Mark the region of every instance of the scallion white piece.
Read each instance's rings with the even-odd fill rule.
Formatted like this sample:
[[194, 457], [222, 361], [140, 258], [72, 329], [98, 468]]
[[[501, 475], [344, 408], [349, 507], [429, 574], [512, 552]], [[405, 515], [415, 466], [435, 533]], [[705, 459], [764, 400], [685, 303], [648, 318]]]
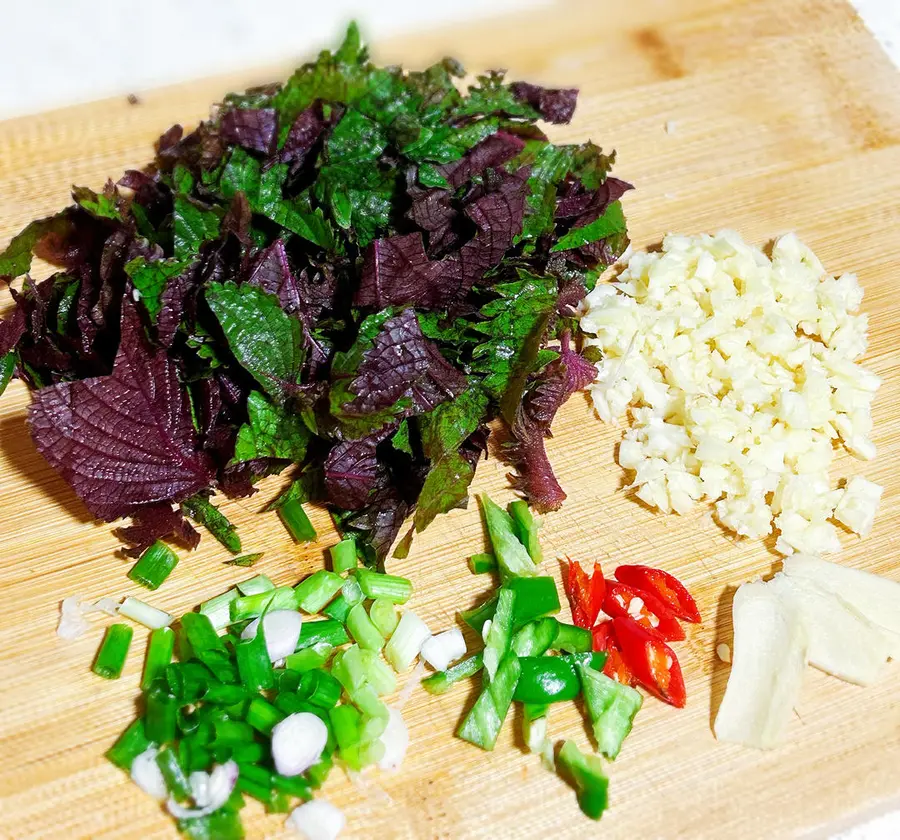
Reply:
[[466, 651], [466, 645], [462, 633], [459, 629], [455, 628], [430, 637], [423, 645], [421, 649], [421, 655], [428, 664], [437, 671], [444, 671], [453, 662], [465, 655]]
[[232, 759], [222, 764], [216, 766], [208, 776], [200, 771], [191, 774], [190, 779], [192, 794], [197, 807], [189, 808], [180, 804], [171, 796], [166, 805], [168, 811], [179, 820], [205, 817], [222, 807], [229, 798], [237, 782], [239, 772], [238, 765]]
[[132, 780], [146, 793], [158, 801], [166, 800], [168, 793], [166, 783], [156, 760], [158, 753], [158, 749], [151, 745], [142, 753], [135, 757], [132, 763], [130, 773]]
[[297, 831], [308, 840], [336, 840], [346, 824], [346, 819], [343, 813], [336, 807], [322, 798], [317, 798], [295, 808], [286, 821], [286, 826]]
[[138, 599], [128, 596], [119, 609], [119, 614], [152, 629], [157, 629], [170, 626], [174, 620], [173, 616]]
[[397, 627], [384, 649], [384, 655], [397, 673], [406, 670], [420, 652], [423, 645], [431, 636], [430, 631], [425, 623], [411, 611], [406, 611], [401, 618]]
[[[300, 636], [302, 624], [302, 616], [298, 611], [288, 610], [275, 610], [266, 614], [263, 620], [263, 624], [267, 649], [270, 660], [274, 663], [294, 653]], [[256, 636], [260, 621], [259, 617], [250, 622], [240, 635], [242, 639], [252, 639]]]
[[307, 712], [299, 712], [288, 716], [273, 727], [271, 738], [271, 751], [276, 770], [280, 775], [292, 777], [303, 773], [320, 759], [328, 738], [328, 729], [322, 720], [314, 714]]
[[389, 716], [387, 725], [379, 739], [384, 746], [384, 754], [378, 762], [379, 768], [387, 770], [397, 770], [403, 762], [409, 745], [409, 732], [400, 710], [396, 708], [389, 708]]

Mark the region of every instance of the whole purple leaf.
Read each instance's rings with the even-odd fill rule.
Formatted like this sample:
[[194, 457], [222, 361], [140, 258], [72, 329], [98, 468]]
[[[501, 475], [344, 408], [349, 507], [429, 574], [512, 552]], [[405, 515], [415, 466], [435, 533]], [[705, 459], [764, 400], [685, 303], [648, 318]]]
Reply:
[[399, 315], [386, 321], [370, 349], [365, 352], [359, 371], [349, 389], [357, 396], [344, 407], [350, 414], [369, 414], [390, 407], [403, 397], [411, 398], [414, 411], [420, 413], [428, 411], [436, 405], [461, 393], [467, 386], [466, 377], [443, 358], [435, 344], [423, 336], [414, 310], [406, 309]]
[[219, 131], [222, 140], [226, 143], [270, 155], [274, 150], [277, 133], [277, 115], [274, 109], [265, 108], [261, 109], [237, 108], [227, 112], [222, 116]]
[[512, 441], [506, 453], [517, 469], [519, 475], [509, 476], [513, 486], [524, 494], [537, 510], [544, 512], [558, 509], [566, 497], [554, 473], [545, 449], [545, 439], [551, 436], [551, 424], [558, 410], [573, 393], [586, 387], [594, 379], [595, 367], [571, 347], [569, 333], [563, 333], [559, 357], [546, 367], [537, 383], [519, 406], [512, 427]]
[[167, 502], [143, 506], [132, 515], [132, 525], [116, 529], [116, 533], [124, 542], [129, 543], [130, 547], [123, 549], [123, 553], [132, 557], [138, 557], [157, 540], [173, 539], [191, 550], [199, 544], [200, 534], [185, 518], [180, 507], [174, 507]]
[[325, 461], [325, 485], [328, 501], [341, 508], [349, 510], [356, 510], [365, 506], [370, 493], [375, 486], [378, 476], [379, 465], [376, 456], [376, 448], [385, 433], [377, 433], [355, 440], [340, 442], [331, 449]]
[[144, 505], [162, 501], [179, 501], [210, 485], [214, 474], [210, 458], [199, 450], [187, 394], [178, 379], [176, 369], [164, 352], [148, 348], [136, 308], [126, 300], [122, 304], [121, 340], [112, 375], [58, 384], [37, 391], [28, 415], [33, 439], [42, 456], [64, 477], [94, 515], [109, 521], [125, 515]]
[[548, 122], [556, 124], [565, 124], [571, 121], [576, 105], [578, 93], [578, 89], [550, 89], [524, 82], [515, 82], [510, 87], [512, 92], [516, 99], [529, 105], [539, 112], [541, 117]]
[[488, 168], [498, 168], [518, 154], [524, 147], [524, 141], [509, 132], [498, 131], [478, 143], [459, 160], [438, 167], [452, 188], [456, 189]]

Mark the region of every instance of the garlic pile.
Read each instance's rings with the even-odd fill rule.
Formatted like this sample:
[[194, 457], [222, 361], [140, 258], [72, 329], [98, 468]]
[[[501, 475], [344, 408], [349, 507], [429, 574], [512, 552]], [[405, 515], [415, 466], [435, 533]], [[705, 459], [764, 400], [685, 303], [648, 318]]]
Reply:
[[603, 354], [591, 392], [596, 411], [605, 422], [616, 423], [631, 406], [631, 424], [619, 448], [619, 465], [636, 473], [631, 485], [640, 499], [662, 511], [684, 513], [703, 500], [714, 502], [719, 523], [739, 535], [760, 538], [778, 529], [777, 549], [783, 554], [836, 552], [840, 547], [833, 518], [861, 534], [870, 531], [882, 488], [862, 478], [853, 479], [846, 490], [834, 489], [828, 474], [836, 438], [857, 458], [872, 459], [870, 406], [881, 379], [854, 362], [867, 350], [867, 316], [857, 313], [863, 294], [854, 274], [830, 278], [815, 255], [791, 233], [775, 242], [771, 259], [730, 230], [713, 236], [667, 236], [660, 253], [635, 253], [614, 283], [598, 285], [588, 296], [581, 327]]

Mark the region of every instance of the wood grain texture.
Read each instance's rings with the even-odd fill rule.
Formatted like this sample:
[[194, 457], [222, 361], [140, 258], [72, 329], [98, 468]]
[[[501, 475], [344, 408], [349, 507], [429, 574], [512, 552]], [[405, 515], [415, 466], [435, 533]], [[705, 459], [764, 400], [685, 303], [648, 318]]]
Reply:
[[[416, 66], [442, 54], [458, 54], [472, 70], [505, 64], [516, 76], [582, 87], [576, 122], [553, 133], [561, 141], [589, 137], [619, 151], [617, 173], [639, 187], [625, 202], [636, 246], [657, 242], [666, 231], [697, 232], [731, 226], [756, 243], [795, 229], [833, 272], [858, 271], [871, 321], [871, 346], [865, 362], [886, 380], [874, 404], [879, 459], [866, 465], [841, 455], [832, 477], [863, 474], [887, 487], [876, 529], [865, 542], [846, 534], [841, 562], [898, 577], [896, 549], [900, 532], [900, 350], [896, 280], [900, 231], [900, 79], [848, 6], [827, 0], [637, 0], [619, 4], [570, 0], [555, 7], [377, 46], [377, 58]], [[605, 563], [648, 562], [677, 573], [696, 594], [706, 621], [677, 646], [685, 672], [690, 705], [681, 713], [650, 700], [620, 758], [610, 768], [612, 807], [598, 828], [581, 818], [572, 793], [519, 747], [516, 725], [507, 726], [494, 753], [486, 754], [450, 737], [470, 696], [467, 687], [435, 699], [418, 690], [407, 707], [413, 746], [400, 774], [378, 776], [366, 797], [335, 773], [326, 794], [349, 814], [348, 837], [432, 838], [539, 837], [744, 838], [813, 835], [887, 807], [900, 797], [900, 667], [893, 665], [879, 686], [861, 690], [811, 670], [786, 746], [768, 755], [714, 742], [709, 726], [728, 674], [713, 652], [717, 641], [729, 641], [732, 587], [772, 569], [777, 558], [761, 543], [728, 539], [703, 510], [682, 518], [656, 515], [626, 496], [613, 455], [619, 433], [594, 419], [584, 398], [575, 397], [559, 416], [548, 450], [569, 498], [562, 511], [547, 517], [543, 534], [549, 569], [562, 554]], [[92, 523], [73, 495], [36, 453], [25, 430], [26, 389], [14, 382], [0, 404], [0, 809], [0, 836], [18, 840], [175, 837], [171, 821], [101, 756], [133, 714], [145, 634], [139, 630], [123, 679], [107, 684], [88, 672], [102, 627], [69, 644], [54, 638], [58, 602], [66, 595], [137, 595], [109, 526]], [[265, 74], [203, 81], [146, 94], [138, 107], [118, 99], [0, 124], [0, 241], [66, 202], [70, 183], [100, 186], [106, 177], [149, 160], [153, 139], [174, 120], [192, 124], [227, 90], [285, 72], [274, 67]], [[469, 574], [463, 558], [483, 545], [478, 514], [473, 508], [440, 518], [392, 570], [415, 579], [413, 607], [434, 628], [450, 627], [457, 609], [475, 602], [487, 584]], [[301, 550], [290, 543], [275, 517], [257, 512], [278, 486], [271, 480], [257, 497], [224, 505], [240, 528], [246, 550], [266, 551], [257, 569], [289, 584], [322, 564], [322, 548], [333, 536], [323, 511], [312, 514], [323, 542]], [[248, 574], [223, 565], [224, 551], [206, 538], [151, 600], [178, 615]], [[566, 703], [551, 712], [551, 734], [588, 742], [578, 708]], [[480, 466], [474, 488], [508, 500], [504, 466], [491, 459]], [[284, 837], [281, 817], [265, 817], [254, 802], [245, 811], [249, 837]]]

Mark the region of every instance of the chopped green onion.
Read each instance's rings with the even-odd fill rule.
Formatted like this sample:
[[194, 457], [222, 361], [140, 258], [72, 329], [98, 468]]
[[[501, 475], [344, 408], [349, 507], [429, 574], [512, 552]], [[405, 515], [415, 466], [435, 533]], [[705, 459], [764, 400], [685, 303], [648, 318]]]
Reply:
[[317, 534], [301, 503], [295, 499], [290, 499], [278, 508], [278, 513], [283, 523], [296, 543], [308, 543], [317, 540]]
[[239, 744], [236, 744], [231, 747], [232, 759], [239, 764], [260, 762], [266, 755], [266, 749], [259, 743], [254, 741], [251, 741]]
[[268, 791], [272, 786], [272, 779], [273, 773], [267, 769], [254, 763], [246, 763], [239, 766], [239, 775], [263, 787]]
[[305, 700], [314, 705], [328, 710], [337, 703], [340, 697], [342, 689], [341, 683], [327, 671], [320, 669], [304, 672], [301, 688], [299, 694]]
[[519, 540], [512, 517], [505, 511], [494, 503], [485, 493], [479, 496], [484, 519], [500, 572], [501, 579], [506, 580], [513, 577], [536, 575], [537, 567], [524, 546]]
[[612, 761], [616, 758], [625, 739], [632, 729], [633, 721], [643, 702], [642, 695], [632, 687], [620, 683], [589, 667], [579, 665], [578, 669], [583, 685], [583, 692], [586, 706], [599, 752]]
[[312, 798], [312, 793], [309, 782], [301, 776], [287, 777], [274, 772], [271, 775], [271, 783], [274, 788], [290, 795], [304, 800], [308, 800]]
[[202, 699], [209, 703], [225, 706], [232, 706], [246, 699], [247, 693], [243, 686], [233, 685], [228, 685], [214, 682], [208, 685]]
[[[270, 810], [269, 805], [272, 798], [272, 791], [243, 775], [239, 771], [239, 775], [236, 784], [236, 789], [256, 799], [265, 805], [268, 811]], [[242, 771], [243, 767], [238, 769]]]
[[556, 639], [559, 623], [553, 617], [545, 617], [528, 623], [516, 632], [512, 640], [511, 647], [518, 656], [540, 656], [553, 647]]
[[457, 733], [459, 737], [486, 750], [493, 750], [512, 701], [520, 671], [519, 659], [513, 654], [508, 654], [499, 665], [494, 678], [483, 689], [472, 708], [464, 719]]
[[344, 624], [351, 608], [351, 605], [343, 593], [336, 598], [329, 605], [322, 610], [322, 614], [327, 616], [342, 624]]
[[200, 699], [205, 693], [209, 685], [214, 682], [207, 668], [197, 661], [189, 661], [181, 663], [172, 663], [166, 667], [164, 676], [170, 692], [183, 703], [192, 703]]
[[148, 689], [155, 678], [160, 675], [171, 662], [175, 643], [175, 633], [168, 627], [154, 630], [150, 633], [141, 684], [143, 690]]
[[359, 752], [358, 748], [361, 738], [361, 714], [354, 706], [344, 704], [330, 709], [329, 718], [341, 757], [350, 768], [356, 770], [363, 769], [359, 759]]
[[291, 670], [301, 672], [323, 667], [328, 661], [335, 648], [326, 642], [319, 642], [311, 646], [304, 648], [285, 658], [285, 667]]
[[145, 751], [152, 744], [145, 732], [144, 720], [137, 717], [119, 737], [106, 754], [107, 759], [116, 766], [128, 772], [134, 759]]
[[176, 722], [179, 705], [178, 699], [162, 686], [155, 684], [146, 694], [145, 730], [148, 739], [157, 744], [165, 744], [174, 741], [176, 733]]
[[333, 572], [340, 574], [351, 570], [357, 568], [358, 564], [358, 556], [357, 552], [356, 541], [352, 539], [345, 539], [335, 545], [330, 547], [329, 552], [331, 556]]
[[162, 541], [158, 540], [148, 547], [127, 574], [130, 579], [151, 590], [156, 590], [166, 579], [178, 563], [178, 556]]
[[290, 587], [278, 587], [278, 588], [236, 598], [230, 604], [231, 622], [237, 622], [259, 617], [267, 610], [296, 610], [297, 602], [295, 591]]
[[190, 786], [184, 770], [182, 767], [175, 749], [171, 747], [167, 747], [158, 752], [156, 759], [156, 763], [165, 781], [167, 790], [174, 796], [176, 800], [182, 801], [188, 798], [191, 794]]
[[394, 603], [387, 599], [383, 598], [379, 598], [374, 600], [369, 609], [369, 616], [372, 622], [384, 639], [389, 639], [396, 628], [399, 620]]
[[369, 731], [370, 737], [378, 737], [386, 726], [389, 718], [389, 711], [387, 706], [380, 700], [376, 691], [371, 685], [366, 684], [350, 694], [351, 700], [360, 710], [365, 717], [374, 718], [377, 722], [368, 723], [370, 728], [378, 731]]
[[527, 502], [523, 500], [515, 500], [508, 505], [508, 511], [512, 519], [516, 533], [520, 541], [525, 547], [529, 555], [536, 565], [540, 565], [543, 559], [542, 551], [538, 537], [538, 533], [541, 523], [529, 508]]
[[216, 630], [221, 630], [230, 624], [230, 605], [238, 596], [238, 590], [231, 589], [202, 603], [199, 609], [200, 613], [207, 616]]
[[353, 644], [336, 655], [332, 663], [332, 674], [344, 687], [349, 696], [366, 684], [368, 675], [366, 663], [361, 654], [361, 649], [357, 644]]
[[496, 610], [485, 642], [484, 657], [484, 667], [489, 680], [494, 678], [500, 662], [508, 653], [512, 638], [516, 593], [510, 589], [504, 588], [500, 590]]
[[274, 687], [274, 675], [266, 644], [263, 624], [261, 621], [254, 638], [239, 642], [235, 647], [235, 653], [238, 670], [242, 684], [250, 691], [266, 690]]
[[275, 589], [274, 583], [264, 574], [259, 574], [247, 580], [236, 584], [237, 589], [241, 595], [248, 596], [257, 594]]
[[384, 652], [385, 657], [398, 673], [408, 668], [419, 653], [423, 644], [431, 635], [427, 625], [411, 611], [406, 611], [401, 618], [395, 631], [385, 647]]
[[310, 614], [318, 613], [334, 598], [345, 582], [338, 574], [322, 569], [309, 576], [294, 588], [296, 601], [300, 608]]
[[592, 644], [592, 637], [590, 631], [568, 623], [558, 622], [558, 630], [556, 638], [553, 644], [553, 648], [557, 650], [562, 650], [571, 653], [583, 653], [591, 650]]
[[422, 680], [421, 684], [430, 694], [442, 694], [449, 690], [453, 685], [461, 680], [476, 675], [483, 667], [483, 654], [480, 652], [463, 660], [445, 671], [436, 673]]
[[374, 651], [380, 651], [385, 643], [383, 636], [372, 622], [362, 602], [353, 607], [350, 611], [347, 618], [347, 628], [354, 639], [362, 648]]
[[525, 703], [523, 707], [523, 738], [531, 753], [541, 754], [547, 741], [547, 713], [549, 708], [548, 704], [535, 704]]
[[174, 620], [173, 616], [130, 596], [126, 598], [118, 610], [119, 615], [137, 622], [151, 629], [156, 629], [169, 626]]
[[344, 581], [341, 592], [351, 608], [357, 604], [365, 600], [365, 596], [362, 590], [356, 575], [352, 574]]
[[181, 629], [195, 657], [200, 658], [204, 652], [215, 650], [225, 652], [225, 647], [208, 617], [200, 613], [189, 612], [183, 615], [181, 619]]
[[255, 729], [265, 735], [269, 735], [276, 724], [283, 720], [285, 715], [261, 696], [256, 696], [250, 703], [246, 713], [246, 722]]
[[356, 574], [356, 579], [364, 596], [369, 599], [384, 598], [398, 604], [406, 603], [412, 595], [412, 583], [408, 579], [392, 575], [382, 574], [361, 567]]
[[235, 554], [241, 551], [241, 541], [235, 527], [225, 515], [204, 496], [199, 493], [181, 502], [181, 507], [185, 514], [193, 520], [207, 529], [226, 549]]
[[229, 745], [251, 741], [254, 736], [253, 728], [248, 724], [243, 721], [235, 720], [228, 718], [214, 719], [213, 723], [215, 734], [215, 744], [220, 745]]
[[378, 695], [392, 694], [396, 689], [396, 677], [390, 668], [375, 651], [360, 649], [359, 658], [365, 670], [365, 681], [374, 688]]
[[99, 649], [92, 669], [95, 674], [107, 679], [116, 679], [120, 677], [126, 660], [133, 634], [133, 629], [127, 625], [117, 623], [110, 626]]
[[496, 559], [493, 554], [487, 553], [479, 553], [469, 557], [468, 562], [470, 570], [474, 574], [481, 574], [495, 571], [498, 567]]
[[557, 764], [560, 774], [565, 776], [576, 790], [579, 806], [584, 814], [594, 820], [600, 819], [608, 804], [608, 780], [603, 771], [602, 760], [596, 756], [583, 754], [572, 740], [567, 740], [559, 753]]
[[333, 760], [330, 755], [323, 755], [319, 761], [306, 771], [306, 778], [313, 789], [318, 789], [326, 780], [333, 766]]
[[325, 642], [333, 647], [337, 647], [347, 643], [349, 638], [344, 627], [340, 622], [333, 619], [325, 619], [314, 621], [304, 621], [302, 625], [299, 639], [297, 645], [298, 650]]

